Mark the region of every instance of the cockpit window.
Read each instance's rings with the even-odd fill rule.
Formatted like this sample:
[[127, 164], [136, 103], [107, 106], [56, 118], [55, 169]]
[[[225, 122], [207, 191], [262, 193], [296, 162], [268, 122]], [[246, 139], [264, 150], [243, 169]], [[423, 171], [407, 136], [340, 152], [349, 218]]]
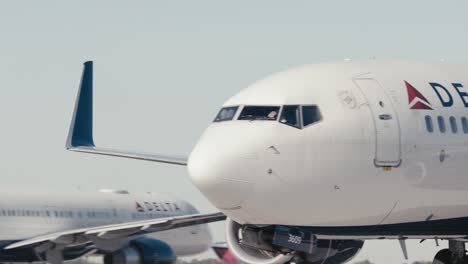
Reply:
[[229, 121], [233, 119], [236, 113], [238, 108], [237, 106], [232, 106], [234, 107], [226, 107], [222, 108], [216, 117], [214, 121], [215, 122]]
[[245, 106], [242, 111], [238, 119], [239, 120], [271, 120], [273, 121], [277, 120], [278, 115], [280, 108], [279, 106]]
[[312, 124], [321, 120], [321, 115], [319, 110], [317, 106], [313, 105], [309, 105], [305, 106], [302, 106], [303, 124], [304, 128], [305, 127], [309, 125]]
[[300, 114], [300, 110], [298, 105], [285, 105], [283, 108], [282, 113], [280, 118], [280, 122], [284, 124], [299, 128], [301, 127], [300, 119], [301, 121]]
[[[261, 120], [278, 121], [283, 124], [301, 129], [323, 120], [318, 106], [314, 105], [285, 105], [283, 106], [244, 106], [239, 115], [238, 120]], [[232, 120], [238, 107], [228, 107], [222, 109], [215, 120], [215, 122], [230, 120]], [[230, 108], [234, 108], [232, 114], [225, 118], [222, 118], [225, 110], [229, 110]]]

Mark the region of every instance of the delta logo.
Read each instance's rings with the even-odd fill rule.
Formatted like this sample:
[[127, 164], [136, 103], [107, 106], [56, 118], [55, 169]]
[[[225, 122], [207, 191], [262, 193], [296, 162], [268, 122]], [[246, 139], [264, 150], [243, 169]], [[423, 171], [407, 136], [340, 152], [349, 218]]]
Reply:
[[148, 212], [155, 211], [172, 212], [176, 212], [181, 210], [181, 209], [176, 203], [166, 202], [165, 203], [159, 202], [149, 202], [145, 201], [141, 203], [140, 203], [136, 201], [135, 204], [135, 208], [137, 212]]
[[145, 212], [145, 209], [142, 207], [144, 206], [142, 206], [137, 202], [135, 202], [136, 206], [136, 210], [139, 212]]
[[[454, 104], [454, 98], [458, 98], [452, 94], [457, 94], [464, 106], [468, 109], [468, 93], [462, 90], [464, 86], [460, 83], [450, 83], [453, 89], [449, 89], [445, 86], [439, 83], [429, 82], [429, 85], [437, 96], [441, 103], [442, 107], [452, 107]], [[407, 81], [404, 81], [407, 90], [408, 96], [408, 100], [409, 108], [415, 110], [433, 110], [433, 106], [425, 96], [420, 92], [411, 84]]]
[[406, 81], [405, 82], [405, 83], [407, 90], [410, 109], [423, 110], [433, 110], [431, 103], [415, 88], [411, 84]]

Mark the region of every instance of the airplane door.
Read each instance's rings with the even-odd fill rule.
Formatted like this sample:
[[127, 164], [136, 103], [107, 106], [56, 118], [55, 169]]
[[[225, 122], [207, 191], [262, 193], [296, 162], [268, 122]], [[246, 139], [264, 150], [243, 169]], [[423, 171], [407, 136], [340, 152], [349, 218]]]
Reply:
[[360, 78], [358, 79], [354, 79], [354, 81], [363, 93], [366, 99], [373, 116], [373, 120], [375, 128], [375, 153], [374, 164], [377, 166], [392, 166], [396, 167], [400, 165], [401, 161], [400, 138], [400, 131], [398, 117], [389, 98], [380, 83], [371, 78]]

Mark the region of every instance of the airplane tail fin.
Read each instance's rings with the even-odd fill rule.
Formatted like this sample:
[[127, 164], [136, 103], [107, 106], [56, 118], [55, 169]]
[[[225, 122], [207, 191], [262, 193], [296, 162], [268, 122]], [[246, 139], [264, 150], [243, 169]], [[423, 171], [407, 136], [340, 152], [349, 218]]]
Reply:
[[136, 152], [132, 152], [120, 150], [96, 147], [93, 138], [93, 61], [88, 61], [84, 63], [84, 68], [72, 118], [66, 143], [66, 149], [73, 151], [90, 153], [95, 154], [127, 158], [151, 161], [186, 166], [187, 164], [187, 158], [175, 156]]

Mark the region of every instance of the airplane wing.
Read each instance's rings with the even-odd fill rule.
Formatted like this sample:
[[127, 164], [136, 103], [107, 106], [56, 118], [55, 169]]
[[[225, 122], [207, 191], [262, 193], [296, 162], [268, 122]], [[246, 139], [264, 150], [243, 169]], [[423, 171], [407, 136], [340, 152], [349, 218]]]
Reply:
[[210, 214], [203, 214], [187, 215], [169, 218], [162, 218], [108, 225], [70, 230], [54, 233], [42, 235], [10, 244], [5, 249], [7, 250], [25, 247], [36, 247], [43, 243], [49, 242], [57, 245], [66, 246], [93, 242], [97, 240], [111, 240], [122, 239], [158, 232], [195, 225], [226, 220], [226, 216], [221, 213], [212, 213]]
[[73, 151], [112, 156], [143, 160], [187, 166], [187, 157], [153, 154], [147, 153], [129, 152], [120, 150], [105, 148], [99, 148], [95, 146], [93, 138], [93, 61], [88, 61], [84, 63], [84, 68], [82, 77], [76, 101], [72, 120], [70, 125], [69, 132], [66, 144], [66, 149]]

